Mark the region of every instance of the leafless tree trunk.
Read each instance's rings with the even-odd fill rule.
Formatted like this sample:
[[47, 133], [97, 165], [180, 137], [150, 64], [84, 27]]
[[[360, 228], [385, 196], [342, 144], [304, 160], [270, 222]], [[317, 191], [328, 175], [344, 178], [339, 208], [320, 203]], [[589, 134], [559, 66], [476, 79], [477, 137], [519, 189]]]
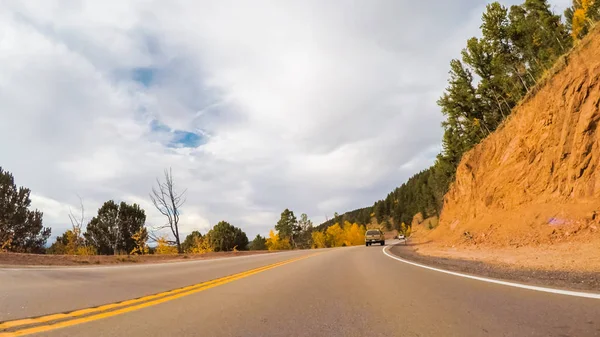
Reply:
[[78, 195], [77, 195], [79, 199], [80, 205], [80, 215], [75, 215], [71, 209], [69, 209], [69, 219], [71, 223], [73, 232], [76, 236], [76, 237], [79, 242], [82, 238], [82, 229], [85, 219], [85, 212], [82, 198]]
[[173, 180], [171, 168], [164, 170], [164, 183], [157, 179], [157, 187], [153, 187], [150, 197], [156, 209], [167, 218], [167, 223], [155, 229], [159, 229], [170, 228], [172, 233], [175, 238], [174, 242], [177, 246], [178, 252], [182, 253], [181, 245], [179, 235], [179, 230], [178, 226], [179, 220], [179, 209], [185, 202], [185, 196], [186, 190], [180, 193], [176, 192]]

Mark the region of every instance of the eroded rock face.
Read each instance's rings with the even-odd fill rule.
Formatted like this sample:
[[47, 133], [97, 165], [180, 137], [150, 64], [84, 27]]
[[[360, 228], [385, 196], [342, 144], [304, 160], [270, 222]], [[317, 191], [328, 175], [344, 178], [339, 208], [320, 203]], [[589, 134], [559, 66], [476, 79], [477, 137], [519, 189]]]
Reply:
[[[456, 179], [446, 196], [439, 228], [431, 235], [439, 240], [451, 241], [455, 243], [474, 242], [502, 245], [525, 245], [552, 242], [563, 240], [600, 239], [591, 226], [597, 227], [598, 217], [589, 214], [600, 213], [600, 133], [598, 129], [600, 118], [600, 30], [595, 30], [563, 62], [562, 68], [517, 108], [503, 126], [464, 156], [457, 170]], [[464, 232], [469, 232], [467, 240]]]

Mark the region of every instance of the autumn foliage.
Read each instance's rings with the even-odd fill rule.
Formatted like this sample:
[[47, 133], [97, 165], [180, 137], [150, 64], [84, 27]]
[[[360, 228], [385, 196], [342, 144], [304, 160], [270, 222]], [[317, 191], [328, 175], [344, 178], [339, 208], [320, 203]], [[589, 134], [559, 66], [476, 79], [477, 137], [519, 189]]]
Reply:
[[269, 236], [266, 241], [266, 243], [267, 249], [271, 251], [276, 250], [288, 250], [292, 249], [289, 239], [280, 237], [279, 233], [275, 233], [275, 231], [271, 230], [270, 231]]
[[130, 254], [136, 255], [144, 255], [149, 253], [149, 249], [147, 243], [148, 237], [148, 233], [146, 227], [142, 227], [132, 235], [132, 238], [134, 242], [134, 247]]
[[327, 246], [327, 242], [325, 233], [321, 231], [316, 231], [312, 232], [312, 240], [313, 244], [312, 248], [326, 248]]
[[74, 229], [70, 230], [67, 230], [63, 235], [56, 238], [56, 242], [52, 244], [48, 251], [49, 254], [69, 255], [96, 255], [96, 249], [89, 245], [87, 245], [84, 239], [80, 234], [79, 229]]
[[356, 223], [351, 224], [351, 223], [345, 220], [343, 227], [337, 223], [329, 227], [324, 231], [314, 231], [312, 234], [313, 248], [338, 247], [360, 245], [364, 244], [365, 234], [366, 229], [364, 225], [360, 225]]
[[201, 236], [199, 232], [194, 232], [189, 235], [184, 242], [184, 252], [194, 254], [201, 254], [215, 251], [211, 244], [211, 241], [209, 235]]
[[572, 38], [576, 40], [580, 39], [588, 33], [591, 27], [600, 17], [600, 1], [596, 0], [573, 0], [573, 6], [568, 8], [565, 12], [565, 17], [569, 25], [570, 22]]
[[159, 255], [170, 254], [177, 254], [178, 250], [176, 246], [169, 243], [167, 236], [162, 236], [157, 239], [157, 245], [155, 249], [155, 254], [161, 254]]

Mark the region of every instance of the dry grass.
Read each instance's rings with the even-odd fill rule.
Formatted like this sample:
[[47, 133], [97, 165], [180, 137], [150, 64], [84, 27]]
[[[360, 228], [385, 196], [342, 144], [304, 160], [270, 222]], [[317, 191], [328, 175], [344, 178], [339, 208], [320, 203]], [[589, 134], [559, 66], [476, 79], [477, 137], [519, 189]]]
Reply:
[[186, 260], [199, 260], [239, 256], [270, 253], [267, 251], [238, 251], [236, 252], [214, 252], [202, 254], [184, 254], [162, 255], [128, 255], [104, 256], [100, 255], [92, 256], [56, 255], [31, 254], [11, 253], [0, 253], [0, 266], [66, 266], [91, 265], [137, 264], [160, 263], [181, 261]]

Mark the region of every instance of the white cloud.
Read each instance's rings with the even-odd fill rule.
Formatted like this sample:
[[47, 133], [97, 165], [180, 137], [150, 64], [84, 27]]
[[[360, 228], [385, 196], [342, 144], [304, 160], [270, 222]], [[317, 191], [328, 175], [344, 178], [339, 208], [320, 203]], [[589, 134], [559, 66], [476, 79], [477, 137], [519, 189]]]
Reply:
[[[76, 193], [84, 198], [89, 218], [108, 198], [138, 203], [147, 210], [149, 224], [160, 224], [162, 220], [148, 201], [148, 192], [164, 168], [172, 167], [178, 186], [188, 189], [188, 200], [182, 218], [183, 231], [203, 230], [223, 219], [243, 228], [252, 236], [273, 226], [284, 207], [309, 214], [317, 224], [331, 214], [371, 204], [413, 174], [431, 164], [439, 147], [441, 114], [435, 103], [446, 84], [448, 61], [458, 55], [467, 38], [477, 33], [483, 3], [473, 0], [431, 3], [408, 1], [370, 1], [350, 3], [343, 1], [84, 1], [4, 1], [0, 7], [0, 133], [1, 166], [14, 173], [17, 182], [34, 190], [33, 204], [45, 212], [45, 221], [57, 234], [68, 227], [67, 206], [77, 203]], [[170, 148], [174, 130], [199, 134], [204, 144], [197, 148]], [[136, 71], [146, 77], [136, 81]]]
[[72, 210], [75, 215], [79, 208], [73, 208], [72, 206], [44, 196], [35, 194], [31, 194], [31, 198], [32, 204], [39, 209], [44, 210], [44, 219], [46, 222], [61, 223], [65, 228], [70, 225], [69, 219], [69, 215]]

